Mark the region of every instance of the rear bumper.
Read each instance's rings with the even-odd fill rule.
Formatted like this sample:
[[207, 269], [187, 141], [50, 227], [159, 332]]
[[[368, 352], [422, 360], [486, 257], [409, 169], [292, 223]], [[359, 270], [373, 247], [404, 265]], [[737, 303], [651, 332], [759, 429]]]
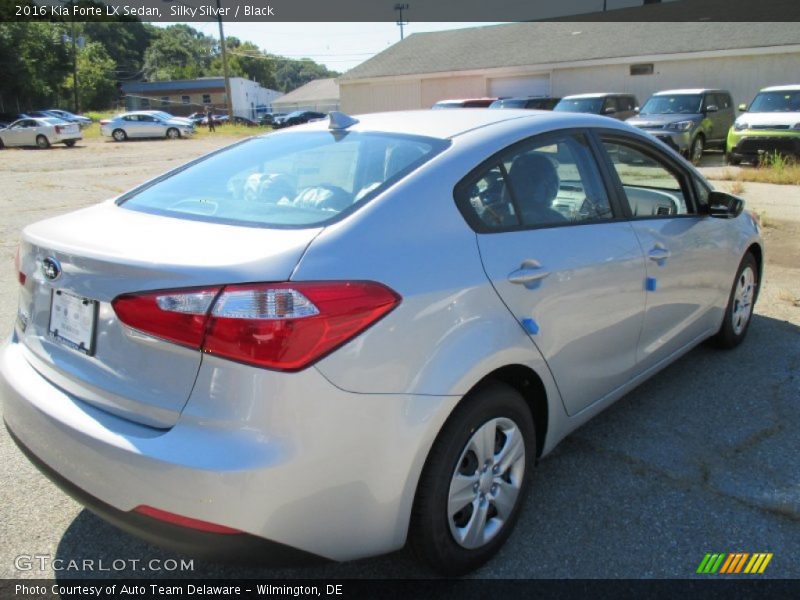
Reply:
[[247, 534], [216, 534], [178, 526], [134, 512], [121, 511], [86, 492], [62, 476], [33, 453], [11, 430], [6, 422], [6, 428], [11, 438], [30, 462], [64, 492], [105, 520], [125, 531], [152, 543], [185, 554], [208, 560], [234, 561], [238, 563], [248, 563], [292, 566], [327, 562], [324, 558], [268, 540]]
[[[168, 430], [153, 429], [106, 413], [64, 392], [39, 374], [26, 359], [26, 348], [13, 339], [0, 350], [0, 393], [6, 425], [29, 456], [59, 478], [59, 484], [105, 518], [146, 539], [192, 554], [210, 543], [207, 536], [158, 522], [131, 511], [142, 505], [239, 530], [265, 544], [292, 549], [291, 554], [312, 555], [332, 560], [348, 560], [392, 551], [404, 546], [416, 484], [433, 440], [458, 399], [453, 397], [353, 394], [336, 389], [314, 367], [290, 376], [205, 357], [192, 395], [177, 424]], [[240, 538], [246, 546], [254, 542]]]

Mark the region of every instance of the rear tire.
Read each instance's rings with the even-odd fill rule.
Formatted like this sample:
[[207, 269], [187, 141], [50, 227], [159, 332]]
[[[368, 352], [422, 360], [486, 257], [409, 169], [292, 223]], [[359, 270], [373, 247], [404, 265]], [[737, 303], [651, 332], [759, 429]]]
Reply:
[[736, 347], [744, 340], [752, 320], [753, 311], [760, 287], [759, 269], [755, 258], [749, 251], [741, 261], [730, 294], [722, 325], [716, 335], [711, 338], [712, 343], [721, 349], [731, 349]]
[[112, 137], [115, 141], [120, 142], [127, 140], [127, 135], [125, 131], [121, 129], [115, 129], [112, 133]]
[[409, 528], [409, 546], [415, 557], [440, 573], [451, 576], [464, 574], [481, 566], [495, 555], [511, 533], [524, 501], [526, 488], [536, 459], [536, 435], [532, 416], [525, 401], [518, 391], [505, 383], [491, 382], [470, 393], [456, 408], [445, 424], [432, 447], [418, 485]]
[[737, 166], [741, 164], [742, 160], [729, 154], [726, 154], [726, 163], [732, 166]]
[[76, 144], [76, 140], [68, 140], [64, 142], [66, 146], [66, 147], [71, 148], [75, 146]]
[[38, 148], [42, 149], [46, 149], [50, 147], [50, 143], [47, 137], [43, 135], [39, 135], [36, 139], [36, 144]]

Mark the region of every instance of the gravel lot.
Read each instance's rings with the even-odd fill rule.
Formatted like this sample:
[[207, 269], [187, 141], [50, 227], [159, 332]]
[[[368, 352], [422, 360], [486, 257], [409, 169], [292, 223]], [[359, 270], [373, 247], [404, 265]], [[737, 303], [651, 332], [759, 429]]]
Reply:
[[[800, 577], [800, 412], [800, 188], [745, 183], [748, 206], [764, 214], [768, 261], [766, 279], [747, 343], [730, 353], [699, 347], [565, 440], [538, 468], [520, 524], [499, 557], [477, 573], [475, 577], [536, 578], [690, 577], [706, 552], [774, 552], [766, 577]], [[0, 223], [0, 335], [9, 334], [17, 307], [13, 257], [19, 233], [26, 224], [103, 200], [165, 170], [235, 140], [221, 136], [192, 140], [115, 143], [89, 139], [74, 149], [0, 151], [0, 197], [3, 219]], [[0, 433], [0, 508], [4, 532], [0, 541], [0, 578], [54, 576], [49, 569], [16, 570], [13, 560], [19, 555], [42, 555], [69, 560], [162, 559], [176, 556], [121, 533], [81, 508], [35, 470], [15, 447], [3, 429]], [[335, 578], [428, 576], [402, 552], [380, 558], [318, 568], [292, 569], [249, 568], [194, 562], [194, 572], [174, 573], [146, 570], [95, 573], [65, 572], [59, 576], [88, 576], [311, 577]], [[720, 155], [708, 155], [708, 173], [718, 172]]]

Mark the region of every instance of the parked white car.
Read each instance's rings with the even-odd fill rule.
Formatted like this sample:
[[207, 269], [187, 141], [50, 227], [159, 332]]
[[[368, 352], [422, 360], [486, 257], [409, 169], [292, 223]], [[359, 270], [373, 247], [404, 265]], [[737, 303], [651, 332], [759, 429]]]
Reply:
[[44, 149], [49, 148], [52, 144], [63, 143], [68, 147], [74, 146], [82, 137], [78, 124], [55, 118], [24, 118], [11, 123], [6, 129], [0, 129], [0, 150], [5, 146], [37, 146]]
[[116, 141], [124, 141], [130, 138], [159, 138], [163, 137], [174, 139], [194, 134], [195, 130], [194, 124], [190, 120], [173, 117], [167, 118], [153, 111], [137, 111], [120, 114], [108, 121], [101, 121], [101, 132], [103, 136], [111, 137]]

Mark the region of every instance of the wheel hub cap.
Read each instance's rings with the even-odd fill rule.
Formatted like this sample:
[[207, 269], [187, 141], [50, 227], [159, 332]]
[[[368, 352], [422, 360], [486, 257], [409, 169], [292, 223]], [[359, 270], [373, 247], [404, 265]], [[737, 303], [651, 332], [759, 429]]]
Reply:
[[519, 496], [525, 469], [525, 447], [521, 432], [512, 420], [505, 418], [496, 418], [485, 423], [473, 433], [462, 452], [451, 479], [448, 498], [447, 515], [451, 533], [455, 541], [464, 548], [473, 549], [483, 546], [496, 536], [510, 517]]

